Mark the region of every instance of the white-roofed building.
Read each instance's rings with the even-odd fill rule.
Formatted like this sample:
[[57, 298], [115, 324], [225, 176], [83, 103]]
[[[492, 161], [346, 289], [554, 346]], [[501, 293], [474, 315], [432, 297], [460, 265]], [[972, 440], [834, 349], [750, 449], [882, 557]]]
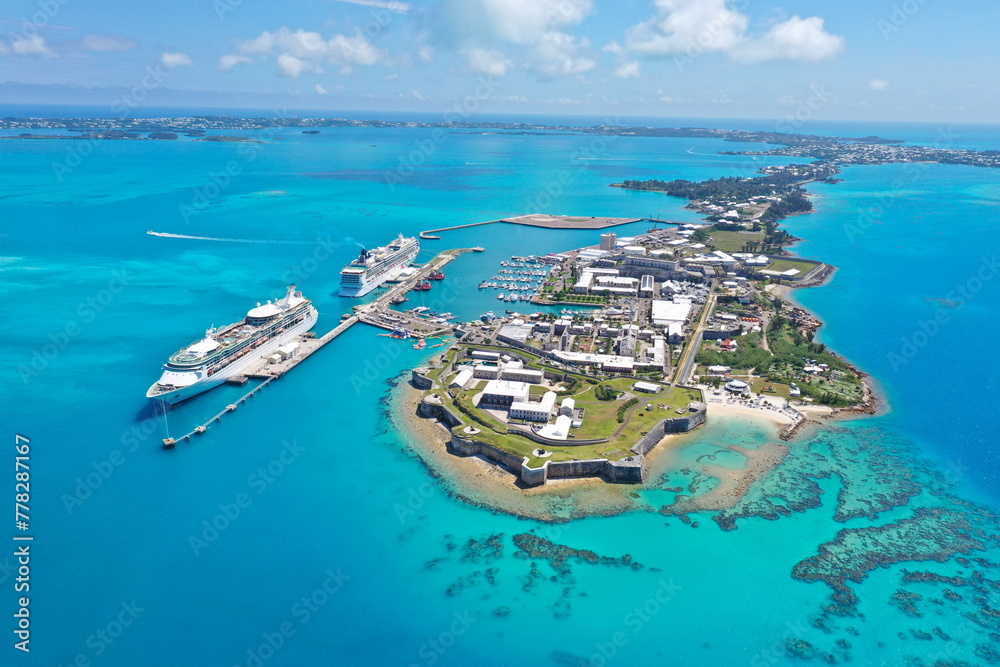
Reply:
[[602, 370], [612, 372], [630, 373], [634, 370], [635, 362], [633, 357], [620, 356], [614, 355], [601, 355], [605, 357], [602, 363]]
[[560, 406], [560, 415], [573, 416], [575, 409], [575, 400], [571, 397], [566, 397], [561, 401]]
[[461, 370], [451, 382], [450, 387], [457, 387], [461, 389], [468, 389], [473, 379], [473, 371], [467, 368], [462, 370]]
[[502, 378], [505, 380], [520, 382], [524, 382], [532, 384], [540, 384], [544, 379], [544, 373], [542, 370], [528, 369], [521, 367], [511, 367], [509, 364], [502, 372]]
[[483, 379], [495, 380], [500, 378], [500, 369], [499, 365], [479, 364], [474, 367], [473, 372], [474, 378]]
[[526, 402], [530, 395], [530, 387], [527, 383], [502, 380], [490, 380], [484, 389], [480, 398], [480, 405], [499, 406], [503, 407], [508, 406], [515, 402]]
[[675, 298], [673, 301], [659, 300], [653, 300], [652, 305], [651, 318], [655, 326], [665, 327], [672, 323], [678, 323], [683, 324], [687, 319], [691, 312], [692, 306], [689, 300]]
[[540, 428], [537, 433], [546, 438], [553, 440], [564, 440], [568, 438], [569, 432], [572, 425], [572, 420], [570, 416], [560, 415], [556, 419], [554, 424], [549, 424]]
[[724, 386], [726, 390], [736, 394], [750, 394], [750, 385], [744, 381], [736, 379], [733, 379]]
[[541, 401], [537, 403], [526, 400], [519, 400], [511, 403], [509, 409], [509, 419], [521, 419], [531, 421], [548, 421], [555, 407], [556, 395], [555, 391], [549, 391], [544, 394]]
[[477, 359], [494, 361], [498, 361], [500, 358], [500, 354], [496, 352], [487, 351], [483, 350], [472, 350], [470, 353], [470, 357]]
[[276, 351], [283, 359], [287, 359], [293, 356], [298, 349], [300, 345], [298, 341], [293, 341], [281, 346]]
[[639, 282], [637, 278], [614, 276], [596, 276], [596, 281], [598, 285], [616, 287], [630, 287], [634, 288]]
[[641, 381], [634, 383], [633, 390], [649, 393], [658, 393], [662, 390], [662, 386], [654, 383]]
[[519, 324], [512, 323], [501, 327], [497, 334], [497, 339], [503, 342], [515, 344], [519, 343], [524, 344], [532, 334], [533, 326], [525, 325], [522, 320]]
[[651, 274], [646, 274], [641, 276], [639, 295], [643, 297], [651, 298], [654, 293], [654, 278]]

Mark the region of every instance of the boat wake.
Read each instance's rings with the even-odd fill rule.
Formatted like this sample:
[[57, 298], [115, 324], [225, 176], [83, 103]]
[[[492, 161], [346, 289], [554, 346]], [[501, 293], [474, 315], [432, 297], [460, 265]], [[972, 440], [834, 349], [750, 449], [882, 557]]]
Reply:
[[198, 236], [151, 231], [145, 232], [149, 235], [160, 237], [196, 240], [220, 242], [243, 243], [271, 244], [313, 245], [316, 241], [276, 240], [254, 239], [223, 238]]

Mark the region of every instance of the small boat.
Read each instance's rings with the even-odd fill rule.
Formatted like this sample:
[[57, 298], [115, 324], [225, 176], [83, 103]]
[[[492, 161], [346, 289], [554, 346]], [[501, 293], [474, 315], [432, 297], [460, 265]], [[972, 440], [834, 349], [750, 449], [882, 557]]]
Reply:
[[421, 281], [416, 284], [413, 288], [414, 291], [426, 291], [431, 289], [431, 284], [426, 281]]
[[498, 300], [504, 300], [505, 298], [505, 294], [503, 293], [501, 293], [497, 296]]
[[438, 270], [429, 274], [428, 279], [433, 280], [442, 280], [445, 278], [445, 274], [442, 271]]

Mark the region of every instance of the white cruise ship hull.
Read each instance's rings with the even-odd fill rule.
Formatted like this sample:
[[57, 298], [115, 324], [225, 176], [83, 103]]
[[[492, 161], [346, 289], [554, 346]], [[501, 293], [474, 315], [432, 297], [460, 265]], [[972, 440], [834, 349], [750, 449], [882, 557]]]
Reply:
[[419, 244], [413, 242], [413, 247], [400, 255], [397, 259], [393, 260], [391, 266], [374, 277], [371, 276], [371, 271], [364, 271], [357, 281], [346, 279], [345, 274], [352, 270], [359, 271], [364, 269], [354, 263], [347, 265], [341, 274], [342, 278], [339, 292], [340, 296], [357, 298], [365, 296], [386, 282], [397, 278], [407, 266], [417, 255], [419, 251]]
[[315, 324], [318, 318], [318, 313], [314, 307], [310, 306], [306, 318], [301, 322], [289, 328], [279, 336], [269, 341], [256, 350], [254, 354], [249, 354], [222, 368], [211, 376], [207, 376], [185, 387], [181, 387], [168, 393], [156, 393], [157, 383], [153, 384], [147, 392], [147, 397], [162, 401], [171, 405], [177, 404], [222, 384], [229, 378], [241, 375], [251, 367], [275, 353], [279, 347], [291, 341], [296, 337], [310, 330]]
[[387, 271], [377, 279], [372, 281], [364, 281], [359, 285], [341, 285], [339, 294], [343, 297], [352, 297], [359, 298], [366, 295], [388, 281], [396, 279], [405, 268], [410, 260], [417, 255], [414, 252], [412, 257], [408, 257], [400, 261], [399, 265]]

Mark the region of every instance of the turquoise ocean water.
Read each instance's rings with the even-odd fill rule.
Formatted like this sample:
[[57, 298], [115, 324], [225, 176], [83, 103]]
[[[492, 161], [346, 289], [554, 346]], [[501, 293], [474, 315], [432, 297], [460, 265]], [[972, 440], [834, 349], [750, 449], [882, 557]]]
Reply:
[[[0, 555], [0, 607], [5, 613], [3, 664], [202, 665], [767, 665], [833, 661], [843, 664], [997, 664], [995, 509], [1000, 503], [996, 461], [996, 382], [991, 349], [1000, 321], [994, 251], [1000, 244], [998, 172], [968, 167], [894, 165], [846, 168], [840, 185], [811, 185], [817, 212], [786, 221], [802, 253], [839, 267], [830, 285], [795, 294], [825, 320], [822, 339], [879, 380], [891, 412], [816, 432], [793, 444], [792, 455], [731, 514], [736, 530], [723, 530], [709, 513], [691, 517], [698, 527], [649, 510], [549, 525], [491, 512], [454, 499], [428, 471], [386, 417], [399, 375], [430, 356], [359, 325], [191, 443], [164, 452], [160, 438], [189, 430], [246, 390], [225, 386], [158, 416], [143, 397], [167, 354], [296, 282], [321, 312], [318, 330], [331, 328], [352, 303], [335, 297], [339, 268], [363, 246], [380, 244], [397, 234], [539, 210], [562, 214], [699, 219], [677, 199], [606, 187], [621, 178], [706, 178], [750, 172], [783, 159], [717, 155], [740, 146], [715, 140], [447, 134], [421, 129], [335, 129], [313, 136], [285, 130], [250, 133], [262, 143], [131, 142], [9, 141], [0, 142], [0, 395], [9, 471], [3, 502], [13, 504], [14, 434], [31, 439], [31, 655], [14, 650], [14, 543]], [[484, 245], [449, 265], [447, 280], [413, 299], [470, 319], [500, 304], [476, 287], [509, 255], [550, 252], [597, 243], [597, 233], [496, 225], [449, 232], [422, 244], [424, 260], [441, 248]], [[721, 420], [699, 431], [679, 457], [685, 466], [732, 443], [755, 448], [774, 436], [756, 426]], [[528, 533], [616, 560], [627, 554], [639, 566], [526, 557], [513, 538]], [[638, 495], [651, 508], [669, 503], [687, 473], [674, 470]], [[953, 126], [954, 145], [996, 149], [1000, 128]], [[864, 131], [933, 144], [941, 127], [881, 124]], [[146, 230], [246, 242], [151, 237]], [[808, 127], [810, 132], [855, 133], [858, 127]], [[728, 453], [715, 463], [737, 467], [741, 455]], [[0, 539], [17, 534], [12, 520]], [[618, 233], [646, 231], [641, 222]]]

